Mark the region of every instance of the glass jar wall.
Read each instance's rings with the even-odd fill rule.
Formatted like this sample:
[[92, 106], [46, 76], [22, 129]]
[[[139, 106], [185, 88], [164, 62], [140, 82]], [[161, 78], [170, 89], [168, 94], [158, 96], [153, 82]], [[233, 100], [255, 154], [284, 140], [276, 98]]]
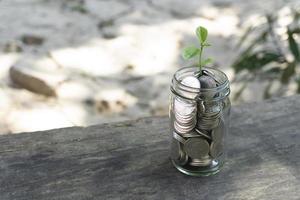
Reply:
[[230, 91], [228, 79], [224, 73], [217, 69], [207, 67], [202, 69], [201, 74], [198, 67], [186, 67], [180, 69], [174, 74], [171, 85], [171, 93], [169, 113], [170, 120], [171, 140], [171, 159], [174, 166], [183, 173], [194, 176], [207, 176], [215, 174], [219, 172], [224, 163], [226, 155], [226, 151], [225, 142], [229, 124], [230, 106], [231, 108], [229, 97]]

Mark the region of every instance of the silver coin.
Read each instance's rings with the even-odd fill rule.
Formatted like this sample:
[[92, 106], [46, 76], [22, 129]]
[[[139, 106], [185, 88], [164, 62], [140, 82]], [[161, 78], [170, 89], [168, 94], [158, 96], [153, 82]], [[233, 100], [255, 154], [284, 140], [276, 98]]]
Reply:
[[207, 139], [212, 140], [212, 138], [208, 133], [207, 131], [201, 130], [200, 130], [196, 128], [195, 130], [197, 133], [198, 134], [206, 138]]
[[222, 104], [223, 108], [223, 113], [226, 115], [230, 115], [231, 105], [229, 98], [228, 97], [224, 99], [223, 102], [223, 106]]
[[212, 159], [208, 156], [206, 156], [200, 159], [191, 159], [191, 162], [190, 160], [189, 165], [193, 166], [197, 166], [202, 167], [211, 165], [212, 161]]
[[175, 121], [174, 124], [174, 128], [176, 131], [177, 132], [181, 134], [184, 134], [189, 132], [194, 129], [194, 128], [196, 125], [196, 123], [193, 124], [188, 126], [183, 126], [177, 123], [179, 122]]
[[201, 112], [200, 110], [197, 114], [199, 117], [210, 118], [217, 118], [221, 116], [222, 115], [221, 108], [222, 107], [217, 106], [219, 107], [205, 108], [205, 110]]
[[223, 146], [221, 142], [212, 142], [210, 146], [210, 150], [209, 154], [214, 158], [215, 158], [221, 155], [223, 151]]
[[182, 84], [188, 87], [199, 88], [200, 88], [200, 81], [194, 76], [187, 76], [183, 78], [181, 82]]
[[183, 134], [182, 137], [187, 138], [192, 138], [201, 137], [199, 138], [204, 137], [200, 135], [195, 131], [193, 130], [188, 133]]
[[175, 98], [174, 101], [174, 118], [175, 116], [174, 128], [178, 133], [182, 134], [187, 133], [193, 129], [196, 125], [197, 121], [196, 116], [197, 110], [196, 103], [192, 101], [185, 100], [180, 98]]
[[212, 140], [215, 142], [222, 142], [224, 133], [225, 130], [223, 129], [225, 128], [224, 125], [224, 121], [222, 120], [220, 120], [220, 122], [218, 126], [212, 130]]
[[189, 118], [182, 118], [175, 115], [175, 120], [179, 122], [181, 124], [185, 125], [186, 124], [190, 124], [195, 121], [197, 120], [196, 117], [196, 115], [191, 115], [191, 117]]
[[203, 113], [202, 114], [206, 116], [211, 116], [220, 115], [220, 113], [222, 109], [220, 105], [215, 105], [211, 106], [208, 106], [205, 108], [205, 112]]
[[183, 127], [188, 127], [195, 126], [196, 122], [197, 124], [196, 118], [195, 116], [195, 118], [189, 121], [185, 121], [177, 120], [175, 118], [175, 120], [179, 126], [185, 128]]
[[216, 81], [211, 77], [207, 75], [203, 75], [199, 77], [199, 81], [200, 81], [201, 88], [213, 88], [217, 86]]
[[198, 114], [201, 113], [203, 113], [205, 110], [205, 106], [203, 102], [204, 101], [199, 101], [197, 104], [197, 110]]
[[173, 138], [174, 138], [178, 141], [182, 143], [186, 142], [185, 141], [185, 139], [175, 132], [173, 130]]
[[189, 101], [181, 99], [177, 97], [174, 100], [174, 109], [175, 113], [179, 114], [181, 116], [187, 116], [193, 113], [197, 109], [196, 107], [196, 103], [192, 102], [187, 102]]
[[215, 119], [207, 120], [202, 118], [202, 119], [200, 118], [197, 123], [197, 128], [200, 129], [208, 130], [213, 129], [218, 126], [220, 120], [219, 118]]
[[187, 154], [189, 156], [194, 159], [200, 159], [205, 156], [208, 155], [209, 151], [209, 146], [208, 142], [204, 139], [200, 138], [190, 138], [188, 139], [187, 139], [183, 146], [185, 151]]
[[182, 166], [186, 164], [188, 161], [188, 157], [184, 151], [182, 149], [182, 144], [177, 141], [173, 139], [172, 142], [173, 142], [172, 145], [171, 158], [178, 164]]
[[171, 153], [171, 158], [174, 160], [178, 160], [180, 157], [180, 152], [181, 154], [179, 147], [179, 142], [173, 139], [172, 138], [172, 142], [171, 146], [172, 144]]
[[209, 117], [213, 117], [215, 118], [220, 117], [222, 109], [222, 108], [221, 104], [217, 103], [219, 104], [209, 104], [205, 105], [205, 102], [203, 105], [203, 102], [201, 106], [201, 104], [198, 104], [198, 116]]
[[204, 74], [214, 79], [217, 84], [220, 84], [220, 81], [215, 77], [217, 76], [208, 70], [204, 69], [203, 71], [202, 69], [203, 74]]
[[[211, 88], [215, 88], [217, 85], [217, 84], [214, 79], [208, 76], [204, 75], [203, 75], [199, 77], [200, 85], [201, 83], [201, 88], [207, 89]], [[216, 91], [212, 90], [201, 90], [201, 92], [199, 96], [202, 99], [213, 99], [214, 95], [215, 97]]]

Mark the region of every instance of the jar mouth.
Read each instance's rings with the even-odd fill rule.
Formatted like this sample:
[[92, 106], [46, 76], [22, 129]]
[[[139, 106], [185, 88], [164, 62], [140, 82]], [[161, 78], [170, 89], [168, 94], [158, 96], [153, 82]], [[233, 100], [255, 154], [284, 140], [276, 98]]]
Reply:
[[173, 77], [173, 79], [175, 82], [175, 84], [178, 84], [181, 88], [182, 89], [191, 92], [196, 92], [203, 91], [201, 92], [209, 91], [213, 91], [211, 90], [218, 91], [223, 90], [229, 86], [229, 82], [228, 78], [225, 73], [218, 69], [210, 67], [206, 67], [202, 68], [202, 70], [206, 70], [214, 74], [218, 73], [217, 74], [216, 78], [219, 78], [219, 83], [217, 86], [209, 88], [199, 88], [201, 89], [195, 87], [187, 86], [181, 83], [180, 75], [184, 74], [185, 73], [194, 73], [194, 76], [198, 71], [199, 73], [198, 67], [194, 66], [190, 66], [186, 67], [183, 67], [176, 71]]

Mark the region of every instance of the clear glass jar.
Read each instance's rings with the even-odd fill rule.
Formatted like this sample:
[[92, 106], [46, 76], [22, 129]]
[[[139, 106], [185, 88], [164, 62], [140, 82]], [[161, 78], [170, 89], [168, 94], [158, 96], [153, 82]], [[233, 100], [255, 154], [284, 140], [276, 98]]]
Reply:
[[[229, 98], [230, 90], [228, 78], [224, 73], [217, 69], [206, 67], [202, 69], [202, 73], [207, 77], [200, 76], [199, 68], [195, 67], [185, 67], [180, 69], [174, 74], [171, 85], [171, 94], [169, 112], [171, 136], [171, 159], [174, 166], [180, 171], [185, 174], [195, 176], [208, 176], [218, 173], [223, 165], [226, 156], [225, 147], [225, 137], [228, 131], [230, 115], [230, 108], [231, 106]], [[191, 85], [184, 82], [189, 79], [189, 83], [194, 83]], [[202, 81], [206, 78], [213, 81]], [[209, 82], [215, 82], [212, 84], [206, 84]]]

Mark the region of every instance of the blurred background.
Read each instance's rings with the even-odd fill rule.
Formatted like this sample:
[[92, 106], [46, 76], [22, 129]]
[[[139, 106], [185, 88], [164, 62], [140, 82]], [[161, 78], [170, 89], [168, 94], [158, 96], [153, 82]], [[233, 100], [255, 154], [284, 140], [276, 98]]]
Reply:
[[296, 0], [253, 0], [249, 1], [239, 0], [143, 0], [0, 0], [0, 134], [4, 134], [33, 131], [72, 126], [83, 126], [157, 115], [168, 115], [169, 84], [173, 73], [182, 66], [192, 64], [181, 59], [181, 50], [184, 46], [197, 43], [195, 28], [200, 25], [205, 26], [209, 32], [208, 42], [213, 45], [205, 50], [205, 55], [214, 58], [213, 66], [225, 71], [231, 81], [232, 94], [231, 99], [233, 104], [257, 101], [273, 97], [291, 95], [300, 92], [300, 82], [299, 69], [300, 55], [298, 47], [300, 34], [299, 21], [300, 15], [298, 10], [300, 2]]

